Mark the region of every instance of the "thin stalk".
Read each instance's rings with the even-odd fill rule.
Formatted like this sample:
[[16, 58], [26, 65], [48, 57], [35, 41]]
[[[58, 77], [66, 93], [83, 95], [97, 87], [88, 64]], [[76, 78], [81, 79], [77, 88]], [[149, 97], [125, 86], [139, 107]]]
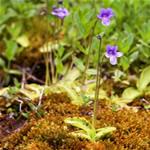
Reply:
[[8, 60], [7, 68], [4, 69], [4, 70], [6, 74], [4, 77], [3, 83], [7, 82], [6, 83], [8, 84], [10, 79], [8, 78], [10, 78], [9, 73], [11, 65], [11, 60]]
[[53, 58], [53, 49], [51, 47], [51, 51], [49, 56], [50, 62], [51, 72], [52, 84], [56, 82], [55, 79], [55, 72]]
[[99, 48], [98, 53], [97, 68], [96, 83], [95, 100], [94, 98], [93, 112], [92, 123], [93, 127], [97, 126], [96, 125], [96, 123], [97, 113], [96, 115], [97, 111], [97, 102], [99, 98], [99, 91], [100, 87], [101, 75], [101, 64], [102, 62], [100, 60], [101, 56], [100, 58], [101, 54], [101, 45], [102, 39], [100, 38]]
[[[51, 73], [52, 79], [52, 84], [56, 83], [57, 81], [57, 67], [55, 70], [55, 58], [54, 59], [53, 56], [55, 57], [55, 52], [53, 51], [56, 50], [51, 48], [51, 51], [49, 56], [50, 60]], [[55, 26], [53, 34], [53, 38], [55, 39], [55, 42], [53, 43], [58, 44], [57, 36], [59, 29], [58, 30], [59, 26], [59, 19], [55, 19]]]
[[89, 66], [89, 60], [91, 52], [92, 45], [94, 32], [97, 22], [97, 20], [96, 20], [93, 27], [91, 31], [91, 37], [89, 41], [89, 45], [88, 48], [89, 46], [88, 50], [88, 54], [87, 54], [85, 67], [83, 73], [82, 81], [82, 85], [84, 85], [86, 80], [86, 73]]
[[[50, 79], [50, 75], [49, 62], [49, 55], [50, 51], [49, 53], [48, 39], [49, 34], [47, 32], [47, 37], [46, 46], [46, 50], [44, 56], [46, 68], [45, 79], [45, 85], [49, 86], [51, 82]], [[48, 25], [49, 28], [49, 23], [47, 23]]]
[[93, 0], [92, 3], [92, 5], [95, 9], [95, 6], [96, 0]]
[[[49, 63], [49, 55], [48, 42], [48, 38], [49, 34], [47, 32], [47, 38], [46, 47], [45, 58], [44, 56], [45, 60], [46, 69], [45, 80], [45, 85], [48, 85], [46, 86], [50, 85], [50, 76]], [[48, 8], [48, 0], [46, 0], [47, 10]], [[49, 29], [49, 22], [47, 22], [48, 27]]]
[[[57, 34], [56, 39], [56, 43], [58, 46], [58, 48], [60, 44], [61, 32], [63, 28], [64, 19], [58, 19], [57, 24], [57, 28], [58, 30], [56, 34]], [[56, 81], [57, 83], [59, 76], [57, 68], [57, 65], [56, 67], [55, 79], [55, 83]]]
[[[50, 74], [49, 67], [49, 63], [48, 58], [49, 60], [48, 54], [48, 50], [46, 50], [46, 57], [45, 58], [46, 68], [45, 81], [45, 85], [48, 85], [46, 86], [50, 85], [50, 75], [49, 72]], [[48, 49], [47, 47], [46, 49]], [[48, 43], [47, 42], [47, 44], [48, 44]]]
[[[60, 31], [61, 25], [60, 24], [60, 20], [61, 19], [57, 18], [56, 23], [56, 29], [55, 34], [56, 32], [56, 37], [55, 41], [59, 48], [59, 34], [61, 30]], [[55, 78], [55, 82], [59, 81], [58, 80], [58, 76], [57, 65], [56, 65]], [[57, 55], [57, 51], [55, 54]]]
[[9, 60], [8, 59], [7, 69], [9, 70], [11, 65], [11, 61]]
[[46, 5], [48, 10], [49, 4], [49, 0], [46, 0]]
[[68, 68], [67, 68], [65, 73], [64, 73], [63, 77], [64, 79], [72, 68], [73, 66], [73, 56], [70, 64], [69, 62]]

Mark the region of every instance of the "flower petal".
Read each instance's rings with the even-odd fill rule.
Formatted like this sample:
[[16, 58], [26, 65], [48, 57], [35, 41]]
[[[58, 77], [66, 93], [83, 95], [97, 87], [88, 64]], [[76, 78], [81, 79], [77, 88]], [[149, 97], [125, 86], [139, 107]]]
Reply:
[[117, 53], [118, 47], [119, 46], [113, 46], [114, 51], [116, 51]]
[[119, 57], [123, 56], [123, 53], [121, 52], [117, 52], [117, 57]]
[[110, 19], [105, 17], [103, 17], [102, 20], [102, 24], [106, 26], [109, 26], [110, 22]]
[[105, 56], [108, 58], [110, 58], [110, 56], [106, 51]]
[[99, 13], [97, 16], [98, 19], [102, 19], [101, 15]]
[[111, 8], [107, 8], [107, 13], [110, 15], [108, 17], [109, 19], [114, 16], [113, 10]]
[[110, 57], [110, 62], [112, 65], [116, 65], [117, 63], [117, 58], [115, 56], [111, 56], [113, 57]]
[[106, 48], [107, 52], [108, 51], [111, 49], [111, 45], [107, 45]]
[[51, 13], [51, 14], [56, 16], [60, 18], [60, 19], [64, 19], [64, 17], [69, 15], [69, 13], [67, 9], [65, 8], [54, 8], [52, 12]]

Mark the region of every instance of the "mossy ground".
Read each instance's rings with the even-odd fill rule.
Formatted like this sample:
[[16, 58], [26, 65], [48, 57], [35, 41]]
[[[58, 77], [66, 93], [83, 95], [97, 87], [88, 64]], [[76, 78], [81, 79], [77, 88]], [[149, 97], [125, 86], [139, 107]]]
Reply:
[[78, 139], [70, 136], [68, 133], [76, 129], [72, 127], [68, 127], [64, 122], [65, 117], [71, 117], [80, 116], [85, 117], [90, 120], [92, 112], [92, 106], [84, 106], [80, 107], [71, 104], [69, 98], [64, 94], [54, 94], [49, 96], [49, 98], [44, 98], [43, 100], [42, 107], [45, 112], [44, 117], [38, 118], [35, 114], [31, 114], [29, 119], [24, 125], [5, 137], [1, 138], [0, 143], [0, 150], [150, 150], [150, 130], [149, 126], [150, 118], [150, 111], [142, 110], [135, 112], [129, 109], [122, 109], [118, 111], [113, 111], [105, 101], [101, 101], [98, 103], [97, 120], [97, 127], [100, 128], [100, 127], [113, 126], [118, 129], [113, 133], [111, 137], [95, 143], [91, 143], [85, 140]]

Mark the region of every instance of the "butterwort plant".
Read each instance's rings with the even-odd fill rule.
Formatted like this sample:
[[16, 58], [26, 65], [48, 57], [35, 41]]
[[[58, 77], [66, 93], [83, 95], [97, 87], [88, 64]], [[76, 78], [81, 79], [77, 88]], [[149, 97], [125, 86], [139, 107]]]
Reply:
[[60, 0], [58, 2], [59, 7], [55, 7], [55, 5], [52, 10], [51, 14], [55, 16], [60, 20], [57, 20], [61, 22], [61, 23], [59, 27], [57, 25], [56, 28], [61, 28], [62, 24], [63, 26], [64, 18], [70, 14], [68, 10], [67, 9], [63, 7], [63, 2], [64, 1]]
[[[103, 61], [103, 57], [106, 56], [106, 58], [109, 58], [110, 62], [112, 65], [116, 65], [117, 63], [117, 58], [122, 56], [123, 54], [120, 52], [118, 52], [118, 47], [116, 46], [107, 45], [106, 47], [106, 51], [105, 53], [101, 50], [102, 40], [102, 39], [105, 34], [101, 34], [97, 36], [97, 38], [99, 41], [99, 47], [97, 55], [97, 67], [96, 84], [95, 97], [93, 106], [93, 110], [92, 123], [91, 123], [84, 118], [76, 117], [71, 118], [67, 118], [66, 117], [65, 122], [80, 129], [79, 131], [72, 132], [71, 134], [75, 136], [77, 136], [81, 138], [85, 138], [91, 141], [92, 142], [94, 142], [102, 138], [116, 130], [116, 128], [111, 126], [103, 128], [97, 129], [96, 128], [96, 124], [97, 116], [96, 118], [97, 112], [97, 102], [99, 98], [99, 91], [101, 83], [101, 70]], [[114, 15], [114, 14], [111, 8], [107, 8], [107, 9], [102, 8], [99, 15], [97, 15], [97, 18], [101, 20], [103, 25], [108, 26], [110, 25], [110, 20]], [[90, 55], [90, 52], [89, 53]]]
[[[50, 85], [50, 84], [55, 82], [56, 77], [55, 76], [55, 67], [53, 59], [53, 54], [52, 47], [49, 51], [48, 39], [46, 45], [46, 52], [44, 57], [45, 59], [46, 68], [45, 81], [45, 85]], [[57, 17], [56, 20], [57, 18], [59, 22], [60, 19], [60, 23], [61, 21], [63, 25], [64, 18], [69, 15], [69, 11], [65, 8], [61, 6], [62, 7], [53, 7], [51, 12], [49, 13], [52, 15]], [[63, 2], [62, 0], [60, 4], [60, 0], [58, 2], [59, 5], [62, 5], [63, 3]], [[57, 26], [54, 28], [58, 31], [59, 31], [59, 27]], [[48, 8], [48, 0], [47, 1], [47, 10]], [[56, 33], [56, 31], [54, 31], [54, 36]], [[49, 21], [48, 23], [48, 28], [49, 26]], [[50, 72], [51, 74], [51, 79], [50, 76]], [[62, 26], [61, 24], [60, 26]]]
[[[57, 22], [58, 20], [58, 25], [56, 22], [56, 29], [58, 32], [58, 34], [61, 30], [64, 22], [64, 18], [70, 14], [68, 10], [65, 8], [61, 6], [62, 7], [56, 7], [54, 6], [52, 10], [51, 14], [57, 17], [58, 18]], [[60, 1], [58, 4], [60, 5]], [[62, 3], [61, 4], [62, 6]]]
[[98, 141], [98, 140], [110, 135], [111, 133], [112, 132], [116, 130], [116, 128], [114, 127], [110, 127], [112, 126], [97, 129], [93, 127], [93, 126], [89, 121], [84, 118], [80, 117], [74, 117], [72, 118], [67, 118], [65, 119], [65, 123], [69, 124], [76, 127], [80, 129], [79, 131], [71, 132], [71, 135], [76, 136], [80, 138], [83, 138], [88, 140], [92, 142]]
[[110, 64], [115, 65], [117, 64], [117, 58], [123, 56], [123, 53], [122, 52], [118, 52], [118, 46], [114, 45], [115, 46], [107, 45], [106, 48], [106, 52], [103, 54], [101, 50], [101, 45], [102, 37], [104, 37], [99, 35], [97, 38], [100, 40], [98, 54], [97, 70], [96, 81], [96, 85], [95, 96], [93, 110], [94, 110], [92, 120], [92, 125], [95, 126], [96, 122], [97, 106], [97, 102], [99, 98], [99, 92], [101, 81], [101, 68], [103, 61], [103, 56], [106, 56], [104, 57], [109, 58], [110, 62]]
[[[55, 40], [58, 46], [59, 44], [59, 39], [58, 37], [60, 36], [56, 36], [60, 34], [62, 30], [65, 17], [66, 17], [70, 14], [68, 10], [66, 9], [68, 8], [63, 7], [63, 2], [64, 1], [60, 0], [58, 2], [58, 7], [53, 7], [51, 14], [56, 17], [55, 22], [55, 28], [54, 35], [57, 35], [55, 36]], [[57, 81], [58, 75], [58, 68], [60, 67], [57, 67], [57, 59], [55, 63], [56, 65], [56, 67], [55, 72], [53, 73], [55, 77], [55, 81]], [[51, 65], [51, 69], [52, 67], [55, 68], [54, 65]]]
[[112, 9], [110, 8], [102, 8], [97, 16], [97, 18], [98, 20], [96, 20], [92, 28], [91, 33], [91, 39], [89, 43], [88, 54], [87, 54], [85, 67], [82, 81], [82, 84], [84, 84], [86, 80], [86, 73], [89, 65], [89, 61], [91, 50], [92, 40], [94, 35], [94, 31], [97, 23], [98, 21], [99, 19], [102, 23], [102, 25], [106, 26], [106, 27], [110, 25], [111, 21], [111, 19], [114, 15], [114, 13]]

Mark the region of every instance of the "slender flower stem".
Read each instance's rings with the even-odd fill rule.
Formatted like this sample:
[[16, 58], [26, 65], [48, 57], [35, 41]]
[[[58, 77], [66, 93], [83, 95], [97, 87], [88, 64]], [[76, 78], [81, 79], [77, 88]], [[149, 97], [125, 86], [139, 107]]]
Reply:
[[[44, 57], [45, 59], [46, 70], [45, 77], [45, 85], [48, 85], [46, 86], [50, 85], [50, 76], [49, 63], [49, 54], [48, 41], [49, 34], [47, 34], [47, 38], [46, 47], [46, 51], [44, 55], [46, 56]], [[46, 0], [47, 10], [48, 8], [48, 0]], [[47, 22], [47, 25], [49, 29], [49, 22]]]
[[86, 80], [86, 74], [89, 64], [89, 60], [92, 46], [93, 38], [94, 32], [97, 22], [97, 20], [96, 20], [93, 27], [91, 31], [91, 37], [89, 41], [88, 52], [86, 59], [86, 62], [85, 67], [83, 73], [82, 81], [82, 85], [84, 85]]
[[[60, 34], [62, 30], [64, 19], [60, 19], [58, 18], [57, 24], [57, 28], [58, 30], [56, 34], [57, 34], [56, 39], [55, 38], [56, 42], [56, 43], [59, 47], [60, 43]], [[55, 78], [55, 82], [57, 82], [59, 77], [58, 70], [56, 66]]]
[[11, 60], [8, 60], [7, 68], [9, 71], [11, 64]]
[[49, 4], [49, 0], [46, 0], [46, 5], [48, 10]]
[[[50, 77], [49, 72], [50, 74], [49, 67], [49, 63], [48, 58], [49, 60], [48, 54], [47, 54], [46, 55], [45, 59], [46, 59], [45, 61], [46, 65], [46, 69], [45, 80], [45, 85], [48, 85], [46, 86], [50, 85]], [[47, 53], [48, 53], [48, 50], [46, 50], [46, 53]]]
[[93, 108], [94, 110], [93, 111], [92, 124], [94, 128], [96, 125], [96, 120], [97, 116], [96, 118], [97, 114], [96, 116], [97, 110], [97, 102], [99, 98], [99, 91], [100, 87], [101, 75], [101, 62], [102, 64], [101, 59], [101, 45], [102, 39], [100, 38], [99, 48], [98, 53], [97, 68], [96, 83], [96, 87], [95, 96]]
[[93, 0], [92, 2], [92, 6], [94, 7], [95, 10], [95, 6], [96, 0]]
[[[46, 60], [45, 60], [45, 64], [46, 64], [46, 73], [45, 73], [45, 85], [47, 85], [47, 86], [50, 85], [50, 75], [49, 75], [49, 62], [48, 62], [48, 57], [47, 56], [45, 57]], [[47, 55], [47, 54], [46, 54]]]
[[55, 70], [53, 56], [53, 49], [51, 47], [51, 51], [49, 56], [50, 62], [51, 74], [51, 78], [52, 84], [55, 83]]

